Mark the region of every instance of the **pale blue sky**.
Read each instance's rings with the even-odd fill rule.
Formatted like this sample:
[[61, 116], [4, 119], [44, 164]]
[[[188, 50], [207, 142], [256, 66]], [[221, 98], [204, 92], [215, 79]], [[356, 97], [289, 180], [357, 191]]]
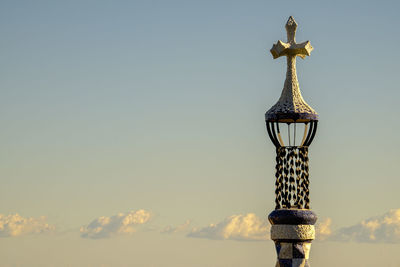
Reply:
[[[252, 212], [264, 219], [274, 207], [274, 149], [266, 134], [263, 113], [278, 100], [283, 85], [286, 60], [273, 60], [268, 50], [278, 39], [286, 40], [284, 25], [291, 14], [298, 22], [297, 41], [310, 40], [315, 49], [309, 58], [297, 62], [299, 80], [304, 98], [321, 116], [316, 138], [310, 149], [311, 208], [322, 218], [331, 217], [333, 229], [353, 225], [365, 219], [400, 207], [398, 163], [400, 143], [398, 118], [399, 114], [398, 55], [396, 48], [400, 42], [398, 13], [399, 1], [187, 1], [1, 1], [0, 6], [0, 69], [1, 73], [0, 100], [0, 162], [0, 214], [19, 214], [25, 217], [46, 216], [49, 223], [55, 225], [57, 234], [0, 238], [0, 248], [14, 249], [19, 246], [22, 254], [32, 253], [32, 246], [54, 247], [73, 253], [90, 241], [91, 253], [75, 255], [86, 266], [99, 266], [103, 258], [93, 256], [106, 250], [115, 255], [105, 264], [130, 262], [129, 253], [115, 252], [140, 247], [144, 242], [161, 244], [195, 257], [196, 251], [204, 249], [204, 256], [212, 261], [207, 265], [191, 262], [189, 255], [182, 266], [246, 266], [224, 258], [243, 250], [236, 262], [251, 262], [251, 266], [264, 266], [266, 252], [274, 260], [273, 242], [244, 242], [191, 239], [183, 236], [159, 236], [158, 230], [167, 225], [178, 225], [189, 219], [195, 228], [222, 221], [227, 216]], [[154, 216], [147, 230], [131, 236], [107, 240], [85, 240], [79, 237], [79, 228], [97, 218], [140, 209], [150, 210]], [[400, 246], [382, 244], [360, 245], [325, 242], [317, 252], [328, 256], [322, 248], [341, 251], [340, 246], [353, 246], [359, 254], [376, 249], [387, 251], [398, 250]], [[137, 266], [180, 266], [163, 256], [163, 246], [157, 245], [139, 253], [154, 258], [146, 265], [143, 257]], [[39, 266], [60, 266], [63, 254], [57, 251], [51, 260], [39, 259], [30, 261]], [[17, 256], [0, 249], [5, 266], [24, 266]], [[316, 266], [328, 265], [313, 251]], [[387, 266], [400, 262], [387, 257]], [[95, 242], [111, 242], [109, 247]], [[214, 253], [209, 247], [218, 246]]]

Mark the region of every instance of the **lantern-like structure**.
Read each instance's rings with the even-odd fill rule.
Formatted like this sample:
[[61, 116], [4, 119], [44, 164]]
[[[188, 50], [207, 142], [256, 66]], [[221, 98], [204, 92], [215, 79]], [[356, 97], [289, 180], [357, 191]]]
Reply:
[[318, 119], [318, 114], [304, 100], [301, 94], [296, 72], [296, 57], [298, 56], [304, 59], [313, 49], [309, 41], [301, 43], [296, 43], [295, 36], [297, 24], [291, 16], [286, 23], [287, 43], [280, 41], [273, 45], [270, 51], [274, 59], [283, 56], [287, 57], [287, 69], [286, 78], [280, 99], [265, 114], [266, 125], [268, 134], [276, 149], [275, 197], [275, 209], [268, 217], [271, 224], [271, 238], [275, 243], [278, 259], [276, 267], [289, 267], [309, 266], [308, 260], [311, 242], [315, 237], [315, 231], [314, 227], [317, 217], [310, 209], [309, 184], [308, 149], [316, 134]]

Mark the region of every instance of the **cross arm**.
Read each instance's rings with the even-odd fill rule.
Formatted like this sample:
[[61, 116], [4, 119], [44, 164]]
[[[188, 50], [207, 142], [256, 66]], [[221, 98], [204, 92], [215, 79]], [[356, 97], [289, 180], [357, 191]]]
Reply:
[[301, 43], [285, 43], [279, 40], [276, 44], [274, 44], [270, 51], [274, 59], [275, 59], [281, 56], [286, 56], [290, 55], [294, 56], [298, 56], [304, 59], [306, 56], [310, 56], [310, 54], [313, 49], [309, 41], [308, 41]]

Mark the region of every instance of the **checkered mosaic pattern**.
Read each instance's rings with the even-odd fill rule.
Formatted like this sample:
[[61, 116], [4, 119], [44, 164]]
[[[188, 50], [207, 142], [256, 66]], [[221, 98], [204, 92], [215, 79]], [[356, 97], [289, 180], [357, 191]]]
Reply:
[[310, 267], [308, 262], [310, 249], [311, 247], [311, 242], [291, 242], [275, 241], [276, 251], [277, 251], [278, 259], [277, 263], [275, 267]]

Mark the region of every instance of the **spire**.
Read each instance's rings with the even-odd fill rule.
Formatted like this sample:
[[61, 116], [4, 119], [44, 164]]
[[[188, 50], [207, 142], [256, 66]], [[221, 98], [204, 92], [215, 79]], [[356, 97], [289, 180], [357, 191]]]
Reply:
[[285, 26], [287, 33], [287, 43], [285, 43], [280, 40], [275, 44], [273, 46], [270, 51], [274, 59], [284, 56], [287, 56], [287, 67], [286, 78], [280, 99], [278, 101], [265, 115], [266, 121], [295, 122], [304, 122], [312, 120], [318, 120], [318, 115], [313, 108], [310, 107], [304, 100], [301, 94], [297, 78], [296, 67], [296, 57], [298, 56], [304, 59], [307, 55], [308, 57], [313, 49], [309, 41], [301, 43], [296, 43], [295, 36], [298, 25], [292, 16], [290, 16]]

